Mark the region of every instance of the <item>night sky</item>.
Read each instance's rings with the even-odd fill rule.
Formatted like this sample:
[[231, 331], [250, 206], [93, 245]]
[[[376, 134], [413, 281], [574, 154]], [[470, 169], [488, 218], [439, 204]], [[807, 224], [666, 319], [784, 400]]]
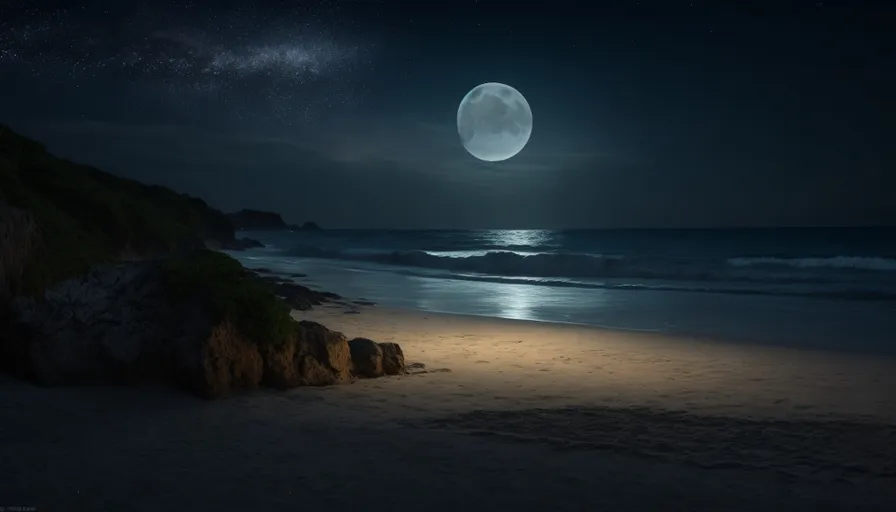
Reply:
[[[200, 196], [223, 211], [251, 208], [280, 211], [288, 222], [317, 221], [325, 227], [394, 228], [584, 228], [896, 224], [896, 70], [896, 47], [885, 3], [829, 2], [444, 1], [288, 2], [198, 0], [158, 2], [28, 2], [42, 7], [0, 6], [0, 122], [46, 143], [53, 153], [121, 175]], [[495, 164], [478, 161], [462, 148], [455, 123], [459, 102], [471, 88], [490, 80], [510, 84], [526, 96], [535, 121], [530, 142], [516, 157]]]

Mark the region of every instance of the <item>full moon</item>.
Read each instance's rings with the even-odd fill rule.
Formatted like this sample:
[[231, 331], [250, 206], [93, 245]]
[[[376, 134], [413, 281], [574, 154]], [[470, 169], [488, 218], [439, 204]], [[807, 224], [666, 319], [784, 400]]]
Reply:
[[480, 160], [493, 162], [506, 160], [514, 156], [524, 148], [530, 137], [532, 129], [532, 113], [528, 103], [521, 93], [511, 86], [499, 83], [491, 82], [479, 85], [468, 92], [459, 105], [457, 115], [457, 128], [462, 144], [469, 153]]

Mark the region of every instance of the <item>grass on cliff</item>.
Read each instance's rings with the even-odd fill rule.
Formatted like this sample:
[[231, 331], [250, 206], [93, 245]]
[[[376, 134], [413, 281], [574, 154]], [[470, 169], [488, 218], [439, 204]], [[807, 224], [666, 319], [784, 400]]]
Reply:
[[206, 308], [213, 321], [218, 322], [229, 319], [248, 340], [260, 344], [281, 344], [295, 333], [295, 323], [290, 316], [290, 309], [282, 300], [275, 296], [272, 289], [265, 283], [255, 278], [236, 260], [225, 254], [208, 250], [199, 250], [181, 258], [174, 258], [164, 262], [164, 274], [167, 288], [175, 301], [197, 303]]
[[37, 293], [55, 282], [85, 272], [90, 265], [112, 262], [131, 257], [141, 257], [200, 247], [203, 239], [233, 239], [233, 227], [224, 214], [209, 207], [201, 200], [158, 186], [152, 186], [115, 176], [91, 167], [74, 163], [49, 154], [41, 144], [18, 134], [4, 126], [0, 126], [0, 193], [10, 205], [31, 212], [41, 230], [40, 249], [32, 255], [23, 277], [22, 287], [27, 294]]

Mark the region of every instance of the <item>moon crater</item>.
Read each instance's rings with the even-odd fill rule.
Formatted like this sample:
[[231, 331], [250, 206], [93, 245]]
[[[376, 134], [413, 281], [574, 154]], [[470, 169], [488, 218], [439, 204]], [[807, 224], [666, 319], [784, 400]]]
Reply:
[[458, 134], [465, 149], [472, 155], [480, 160], [493, 162], [505, 160], [514, 156], [524, 148], [530, 138], [532, 129], [532, 113], [528, 103], [521, 93], [511, 86], [499, 83], [491, 82], [479, 85], [467, 93], [458, 107], [457, 120]]

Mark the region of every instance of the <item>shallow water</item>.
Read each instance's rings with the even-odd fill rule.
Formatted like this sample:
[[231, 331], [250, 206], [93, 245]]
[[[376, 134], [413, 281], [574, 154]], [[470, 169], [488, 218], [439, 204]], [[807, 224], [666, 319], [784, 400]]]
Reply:
[[366, 262], [284, 257], [266, 250], [232, 253], [250, 268], [267, 268], [279, 272], [302, 272], [309, 276], [298, 281], [354, 299], [363, 298], [387, 306], [429, 311], [516, 319], [596, 325], [619, 330], [649, 331], [711, 339], [721, 342], [744, 342], [836, 351], [896, 355], [896, 301], [853, 301], [827, 298], [676, 291], [577, 288], [428, 277], [416, 272], [404, 272], [391, 266]]

